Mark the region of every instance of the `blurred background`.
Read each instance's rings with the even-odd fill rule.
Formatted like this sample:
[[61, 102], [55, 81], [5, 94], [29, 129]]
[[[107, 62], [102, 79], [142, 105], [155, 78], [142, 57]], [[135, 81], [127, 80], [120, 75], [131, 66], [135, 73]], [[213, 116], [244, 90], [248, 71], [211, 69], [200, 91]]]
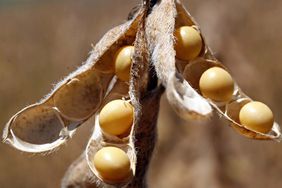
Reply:
[[[86, 59], [91, 48], [91, 44], [95, 44], [107, 30], [125, 21], [128, 13], [132, 7], [141, 2], [134, 0], [0, 0], [0, 123], [1, 133], [5, 124], [12, 115], [27, 105], [35, 102], [50, 91], [52, 85], [75, 69]], [[156, 188], [253, 188], [278, 187], [282, 185], [282, 144], [274, 142], [250, 140], [239, 135], [222, 119], [218, 118], [216, 114], [210, 120], [203, 122], [192, 121], [186, 122], [178, 118], [163, 96], [158, 126], [159, 132], [159, 138], [149, 173], [149, 188]], [[282, 66], [281, 62], [282, 56], [282, 1], [272, 0], [247, 0], [243, 1], [225, 0], [186, 0], [182, 1], [200, 25], [203, 33], [214, 52], [225, 64], [241, 87], [250, 97], [268, 104], [274, 111], [276, 120], [282, 124], [282, 89], [281, 78]], [[0, 143], [0, 188], [54, 188], [60, 186], [60, 181], [69, 165], [77, 158], [84, 149], [92, 127], [87, 125], [81, 127], [72, 140], [58, 151], [48, 156], [36, 156], [21, 153], [6, 145]]]

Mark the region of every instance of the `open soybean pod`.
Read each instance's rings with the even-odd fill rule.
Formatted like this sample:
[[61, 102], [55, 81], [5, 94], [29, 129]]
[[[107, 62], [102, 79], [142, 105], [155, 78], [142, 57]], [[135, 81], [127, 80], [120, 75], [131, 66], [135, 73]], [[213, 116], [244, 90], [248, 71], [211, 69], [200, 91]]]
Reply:
[[[132, 143], [129, 142], [129, 137], [127, 137], [127, 139], [122, 140], [124, 139], [119, 140], [118, 138], [112, 138], [108, 136], [105, 136], [100, 127], [99, 122], [99, 117], [98, 115], [96, 116], [95, 127], [94, 131], [89, 141], [86, 148], [86, 158], [88, 165], [90, 168], [93, 174], [97, 177], [95, 180], [101, 183], [98, 184], [100, 184], [123, 185], [128, 183], [132, 177], [135, 172], [136, 155], [135, 152], [134, 147], [132, 147]], [[124, 152], [127, 156], [129, 160], [130, 164], [129, 166], [128, 173], [126, 174], [122, 177], [116, 178], [112, 175], [109, 175], [110, 172], [106, 175], [102, 173], [101, 172], [94, 163], [95, 162], [94, 160], [98, 152], [102, 150], [102, 149], [107, 147], [113, 147], [119, 149]], [[112, 160], [115, 161], [115, 156], [111, 156]], [[99, 164], [100, 166], [104, 164]], [[111, 154], [109, 151], [109, 155]], [[115, 162], [118, 163], [118, 161]], [[104, 156], [100, 157], [101, 158]], [[118, 172], [117, 175], [119, 174]]]
[[[110, 185], [120, 187], [124, 187], [137, 183], [133, 182], [133, 178], [136, 182], [136, 173], [140, 173], [137, 169], [139, 165], [144, 166], [144, 161], [139, 159], [139, 163], [137, 165], [138, 156], [144, 157], [151, 152], [144, 154], [136, 152], [136, 148], [141, 147], [137, 144], [140, 142], [138, 137], [138, 143], [136, 143], [136, 134], [140, 133], [140, 127], [147, 129], [148, 127], [156, 127], [143, 124], [144, 123], [142, 119], [143, 113], [146, 114], [143, 110], [149, 112], [148, 107], [154, 103], [151, 101], [144, 107], [141, 100], [148, 83], [148, 71], [149, 63], [148, 59], [147, 42], [145, 38], [145, 18], [147, 14], [147, 8], [141, 8], [142, 19], [139, 20], [138, 28], [131, 32], [136, 32], [136, 38], [134, 44], [134, 53], [132, 57], [132, 64], [130, 72], [130, 85], [126, 88], [122, 81], [118, 80], [115, 84], [111, 84], [110, 92], [106, 97], [103, 104], [108, 104], [114, 100], [119, 99], [125, 100], [124, 103], [129, 103], [133, 108], [133, 121], [128, 134], [120, 135], [115, 135], [109, 134], [101, 129], [101, 121], [99, 121], [99, 117], [105, 107], [99, 110], [96, 115], [95, 128], [86, 148], [86, 158], [89, 166], [98, 184], [105, 186]], [[158, 110], [152, 113], [156, 118]], [[154, 134], [153, 138], [155, 138], [155, 131], [153, 131], [148, 134]], [[115, 160], [115, 166], [110, 164]], [[150, 137], [145, 139], [151, 141]], [[147, 115], [146, 118], [153, 118]], [[149, 149], [150, 147], [143, 145]], [[104, 156], [108, 156], [106, 160]], [[115, 125], [118, 126], [119, 122]], [[154, 100], [158, 102], [160, 100]]]
[[[184, 25], [192, 26], [198, 31], [203, 41], [202, 50], [196, 58], [189, 61], [177, 60], [178, 68], [179, 72], [183, 75], [184, 79], [188, 81], [189, 85], [198, 93], [205, 96], [213, 108], [217, 110], [217, 112], [230, 122], [230, 125], [241, 134], [249, 138], [266, 140], [273, 139], [280, 140], [281, 134], [279, 125], [275, 122], [272, 123], [271, 130], [262, 132], [252, 129], [245, 125], [240, 122], [239, 115], [240, 111], [244, 105], [252, 101], [239, 87], [237, 83], [233, 81], [231, 76], [230, 76], [226, 67], [219, 61], [216, 58], [206, 43], [203, 36], [200, 31], [198, 25], [191, 16], [187, 10], [183, 6], [179, 1], [176, 1], [177, 14], [176, 25], [178, 28]], [[226, 81], [224, 88], [216, 97], [212, 96], [215, 94], [206, 93], [203, 88], [201, 89], [201, 80], [208, 71], [213, 71], [211, 74], [214, 74], [214, 71], [218, 71], [222, 72], [219, 74], [225, 74], [224, 79], [229, 80], [231, 81]], [[208, 79], [212, 79], [209, 76]]]
[[[156, 56], [163, 57], [167, 57], [162, 60], [161, 58], [155, 60], [156, 68], [161, 74], [166, 73], [164, 81], [167, 81], [167, 91], [169, 100], [180, 114], [185, 117], [185, 113], [189, 114], [196, 111], [198, 115], [209, 114], [204, 112], [210, 112], [210, 107], [203, 105], [205, 101], [230, 122], [232, 127], [237, 130], [241, 134], [249, 138], [260, 139], [275, 139], [279, 140], [281, 136], [279, 125], [275, 122], [271, 123], [271, 130], [262, 132], [252, 129], [247, 126], [242, 124], [239, 117], [240, 111], [244, 105], [252, 101], [249, 97], [245, 95], [234, 81], [222, 63], [218, 61], [206, 43], [199, 26], [179, 1], [164, 0], [164, 10], [172, 13], [174, 20], [174, 25], [169, 34], [166, 35], [171, 42], [174, 34], [175, 41], [161, 46], [155, 46], [155, 50]], [[168, 68], [174, 70], [176, 76], [172, 76], [168, 74], [169, 70], [164, 70], [161, 65], [166, 63], [172, 66]], [[188, 106], [186, 113], [183, 109], [183, 105], [178, 102], [184, 101], [187, 97]], [[170, 51], [174, 47], [171, 54], [163, 53]], [[215, 90], [218, 86], [222, 90]], [[157, 31], [161, 31], [159, 26]], [[218, 74], [217, 77], [213, 75]], [[197, 99], [197, 101], [191, 99]], [[205, 111], [203, 108], [207, 108]]]
[[[212, 108], [209, 103], [190, 86], [188, 82], [184, 79], [182, 74], [178, 67], [175, 57], [176, 54], [174, 48], [175, 40], [174, 36], [175, 26], [179, 25], [181, 17], [178, 16], [178, 4], [173, 0], [162, 0], [159, 4], [154, 7], [151, 14], [148, 17], [146, 28], [146, 32], [148, 37], [149, 44], [150, 44], [149, 48], [152, 54], [152, 60], [156, 69], [156, 71], [160, 80], [166, 87], [167, 97], [170, 103], [175, 110], [181, 117], [185, 119], [193, 118], [204, 118], [209, 117], [212, 113]], [[192, 21], [187, 19], [187, 24], [191, 25]]]
[[[239, 113], [243, 106], [253, 101], [247, 95], [242, 92], [237, 83], [234, 83], [234, 89], [231, 96], [230, 100], [226, 101], [216, 101], [211, 99], [207, 99], [208, 101], [220, 115], [229, 121], [231, 126], [241, 134], [249, 138], [266, 140], [273, 139], [280, 140], [281, 134], [279, 125], [275, 122], [273, 123], [271, 131], [267, 131], [266, 133], [258, 132], [260, 131], [253, 130], [244, 125], [240, 124]], [[219, 68], [228, 71], [219, 61], [201, 58], [200, 58], [193, 61], [187, 65], [183, 73], [184, 77], [193, 88], [199, 93], [201, 93], [201, 90], [199, 84], [201, 77], [203, 73], [212, 68]]]
[[119, 48], [126, 44], [132, 44], [135, 39], [135, 33], [131, 31], [136, 29], [140, 19], [140, 14], [137, 14], [133, 19], [123, 24], [112, 29], [104, 35], [91, 52], [90, 56], [85, 63], [55, 86], [54, 90], [41, 101], [25, 108], [13, 116], [6, 125], [3, 135], [3, 141], [9, 144], [19, 150], [26, 152], [38, 153], [52, 151], [67, 141], [74, 133], [77, 127], [84, 123], [98, 110], [107, 91], [108, 85], [114, 77], [114, 70], [112, 61], [114, 55]]

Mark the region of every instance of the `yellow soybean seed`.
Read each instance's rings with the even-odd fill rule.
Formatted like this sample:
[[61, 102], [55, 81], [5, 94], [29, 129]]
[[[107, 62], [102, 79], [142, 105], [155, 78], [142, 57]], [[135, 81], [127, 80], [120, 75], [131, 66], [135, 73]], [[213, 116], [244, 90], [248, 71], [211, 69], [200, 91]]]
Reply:
[[241, 124], [252, 130], [263, 133], [268, 133], [271, 129], [273, 125], [274, 121], [273, 113], [272, 112], [270, 108], [266, 105], [260, 102], [249, 102], [241, 108], [239, 115], [239, 119]]
[[134, 46], [124, 46], [126, 47], [122, 47], [116, 54], [115, 59], [115, 72], [118, 78], [123, 81], [129, 81], [130, 75], [130, 71], [132, 62], [132, 58], [134, 51]]
[[213, 67], [205, 71], [202, 75], [199, 82], [200, 92], [201, 90], [202, 95], [215, 101], [222, 102], [231, 100], [234, 89], [234, 82], [231, 76], [228, 72], [221, 68], [217, 67]]
[[115, 182], [126, 180], [130, 175], [131, 170], [130, 166], [130, 162], [129, 158], [126, 153], [122, 150], [118, 148], [114, 147], [105, 147], [101, 149], [95, 154], [93, 162], [96, 170], [101, 177], [106, 180], [113, 181], [117, 181]]
[[183, 26], [175, 30], [176, 43], [175, 46], [176, 53], [176, 57], [183, 60], [191, 60], [197, 57], [200, 53], [202, 48], [202, 44], [203, 42], [199, 32], [195, 29], [193, 27], [187, 26]]
[[132, 105], [130, 103], [123, 100], [113, 100], [105, 105], [101, 111], [99, 117], [99, 121], [101, 129], [106, 133], [117, 136], [126, 134], [132, 126], [134, 114], [134, 109]]

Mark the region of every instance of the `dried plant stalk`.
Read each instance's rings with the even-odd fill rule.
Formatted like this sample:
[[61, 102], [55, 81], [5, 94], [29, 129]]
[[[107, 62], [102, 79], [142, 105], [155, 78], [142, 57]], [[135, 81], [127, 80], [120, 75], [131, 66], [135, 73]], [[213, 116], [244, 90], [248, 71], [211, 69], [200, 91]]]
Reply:
[[137, 161], [136, 172], [135, 176], [131, 182], [128, 187], [133, 188], [139, 187], [143, 188], [147, 187], [146, 180], [146, 175], [154, 148], [157, 137], [157, 121], [159, 109], [159, 104], [161, 95], [164, 91], [164, 88], [162, 86], [157, 89], [149, 92], [145, 98], [140, 101], [142, 108], [142, 114], [140, 118], [140, 125], [137, 127], [135, 135], [135, 146], [138, 150], [137, 151]]
[[62, 178], [61, 188], [73, 188], [77, 187], [82, 188], [98, 188], [98, 184], [97, 186], [95, 182], [96, 182], [95, 178], [89, 168], [85, 156], [84, 152], [81, 156], [72, 163], [66, 172], [63, 179]]

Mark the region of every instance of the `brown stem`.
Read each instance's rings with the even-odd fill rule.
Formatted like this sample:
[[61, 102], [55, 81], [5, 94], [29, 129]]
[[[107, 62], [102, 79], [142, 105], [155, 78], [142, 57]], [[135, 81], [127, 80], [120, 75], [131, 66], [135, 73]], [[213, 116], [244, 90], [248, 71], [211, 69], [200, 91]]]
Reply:
[[164, 91], [164, 89], [162, 86], [148, 93], [148, 95], [143, 98], [140, 102], [142, 107], [142, 114], [140, 120], [140, 125], [137, 129], [135, 135], [135, 145], [137, 152], [137, 161], [136, 172], [135, 176], [132, 181], [129, 185], [129, 188], [147, 188], [146, 177], [146, 173], [149, 166], [150, 161], [155, 145], [157, 137], [157, 121], [159, 109], [160, 100], [161, 96]]
[[96, 188], [98, 187], [95, 182], [96, 182], [88, 165], [85, 157], [85, 153], [84, 153], [80, 155], [79, 158], [74, 161], [70, 166], [66, 172], [62, 180], [61, 187], [64, 188]]

